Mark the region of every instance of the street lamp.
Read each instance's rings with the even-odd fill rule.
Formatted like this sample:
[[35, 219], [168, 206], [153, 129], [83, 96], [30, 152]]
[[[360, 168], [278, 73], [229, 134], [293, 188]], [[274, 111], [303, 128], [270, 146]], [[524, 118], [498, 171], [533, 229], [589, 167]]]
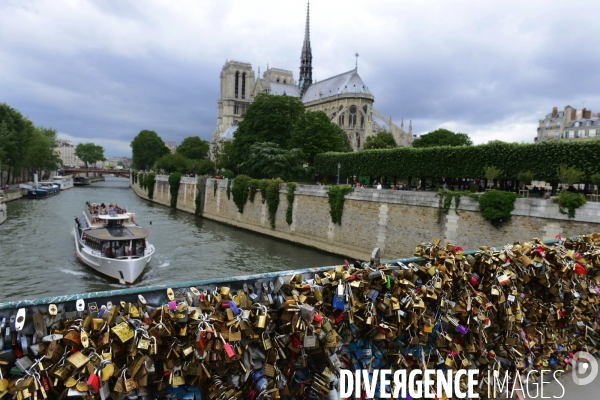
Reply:
[[339, 177], [340, 173], [341, 163], [338, 162], [338, 166], [337, 164], [338, 170], [337, 183], [339, 186]]

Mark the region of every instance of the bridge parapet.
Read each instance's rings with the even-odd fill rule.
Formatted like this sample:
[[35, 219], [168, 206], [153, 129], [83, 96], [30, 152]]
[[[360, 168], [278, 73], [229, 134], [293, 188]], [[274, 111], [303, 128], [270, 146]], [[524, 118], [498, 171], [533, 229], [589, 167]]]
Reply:
[[132, 170], [126, 169], [116, 170], [112, 169], [98, 168], [64, 168], [64, 175], [76, 175], [81, 174], [92, 173], [102, 175], [111, 175], [128, 178], [130, 177], [130, 171]]

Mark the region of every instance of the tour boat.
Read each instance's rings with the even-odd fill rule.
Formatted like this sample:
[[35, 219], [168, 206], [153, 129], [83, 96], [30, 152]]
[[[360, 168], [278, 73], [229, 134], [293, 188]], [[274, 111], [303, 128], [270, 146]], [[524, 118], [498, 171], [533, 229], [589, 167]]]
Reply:
[[3, 196], [0, 196], [0, 224], [2, 224], [7, 218], [7, 208], [5, 202], [4, 204], [4, 200]]
[[142, 228], [134, 222], [134, 213], [128, 213], [123, 210], [117, 211], [107, 209], [108, 213], [104, 214], [98, 214], [99, 205], [92, 204], [83, 211], [83, 217], [75, 218], [76, 224], [74, 231], [76, 254], [81, 262], [106, 276], [124, 284], [133, 284], [142, 273], [154, 254], [155, 250], [154, 246], [147, 242], [148, 231]]
[[53, 183], [59, 185], [60, 190], [66, 190], [72, 188], [73, 188], [74, 184], [72, 175], [68, 175], [62, 176], [58, 175], [53, 178]]
[[79, 176], [74, 178], [74, 183], [73, 181], [74, 186], [86, 186], [91, 184], [90, 179], [85, 177], [79, 177]]

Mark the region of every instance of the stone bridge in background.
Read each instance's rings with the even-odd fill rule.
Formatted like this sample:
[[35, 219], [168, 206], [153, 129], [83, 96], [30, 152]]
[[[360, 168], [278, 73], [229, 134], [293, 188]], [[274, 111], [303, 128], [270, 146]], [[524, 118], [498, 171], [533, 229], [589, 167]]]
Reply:
[[130, 178], [130, 169], [123, 169], [119, 170], [115, 169], [95, 168], [64, 168], [64, 175], [81, 175], [85, 174], [90, 173], [101, 175], [112, 175], [126, 178]]

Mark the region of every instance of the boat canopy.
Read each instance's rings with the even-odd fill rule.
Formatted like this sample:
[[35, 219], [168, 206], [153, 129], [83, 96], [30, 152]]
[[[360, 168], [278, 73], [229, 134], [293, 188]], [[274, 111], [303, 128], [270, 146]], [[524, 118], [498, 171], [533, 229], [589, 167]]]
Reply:
[[100, 240], [126, 240], [145, 239], [148, 235], [148, 231], [142, 228], [126, 227], [108, 227], [110, 228], [95, 229], [91, 229], [85, 230], [86, 235], [96, 238]]
[[105, 214], [95, 215], [95, 217], [100, 219], [103, 220], [126, 220], [130, 218], [130, 216], [126, 214], [119, 214], [111, 212], [109, 214]]

